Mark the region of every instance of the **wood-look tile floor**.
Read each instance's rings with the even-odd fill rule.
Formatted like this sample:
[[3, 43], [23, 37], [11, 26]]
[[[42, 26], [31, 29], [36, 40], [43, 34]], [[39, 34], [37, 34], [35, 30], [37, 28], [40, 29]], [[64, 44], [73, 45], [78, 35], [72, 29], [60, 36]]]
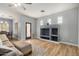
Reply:
[[59, 44], [46, 41], [42, 40], [34, 39], [30, 39], [25, 42], [28, 42], [32, 44], [32, 54], [30, 55], [35, 56], [79, 56], [79, 48], [76, 46], [69, 45], [61, 43], [59, 43]]

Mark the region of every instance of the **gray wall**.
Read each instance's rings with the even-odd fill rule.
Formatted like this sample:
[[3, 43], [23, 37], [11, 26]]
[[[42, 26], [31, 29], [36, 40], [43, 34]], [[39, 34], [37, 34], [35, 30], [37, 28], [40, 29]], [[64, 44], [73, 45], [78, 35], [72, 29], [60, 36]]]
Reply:
[[79, 7], [78, 9], [78, 46], [79, 44]]
[[78, 44], [78, 18], [77, 20], [78, 16], [77, 18], [78, 8], [73, 8], [75, 9], [72, 9], [58, 13], [47, 16], [39, 18], [38, 17], [37, 24], [37, 38], [40, 38], [40, 20], [43, 20], [44, 24], [48, 21], [46, 20], [50, 18], [51, 20], [52, 18], [52, 24], [57, 24], [57, 18], [58, 16], [62, 16], [63, 18], [63, 22], [60, 26], [60, 40], [61, 42], [65, 42], [74, 44]]
[[23, 39], [24, 40], [26, 36], [25, 28], [25, 24], [26, 22], [30, 22], [32, 25], [32, 31], [31, 29], [32, 33], [32, 38], [34, 38], [34, 36], [36, 33], [36, 27], [35, 22], [36, 24], [35, 19], [35, 18], [30, 17], [22, 15], [21, 15], [19, 20], [18, 23], [18, 37], [19, 39]]
[[25, 17], [24, 16], [20, 16], [20, 18], [18, 22], [18, 38], [24, 40], [25, 38]]

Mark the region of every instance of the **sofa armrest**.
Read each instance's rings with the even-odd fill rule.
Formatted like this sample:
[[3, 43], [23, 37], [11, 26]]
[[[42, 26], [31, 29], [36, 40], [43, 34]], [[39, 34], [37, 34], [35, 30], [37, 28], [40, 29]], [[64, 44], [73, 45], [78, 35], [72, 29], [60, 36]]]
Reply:
[[10, 48], [5, 46], [0, 46], [0, 55], [4, 55], [8, 53], [14, 51]]
[[17, 56], [17, 55], [15, 51], [11, 51], [9, 52], [2, 55], [3, 56]]
[[12, 48], [10, 48], [6, 46], [0, 46], [0, 52], [1, 54], [0, 55], [3, 56], [23, 56], [23, 54], [18, 50], [14, 47]]

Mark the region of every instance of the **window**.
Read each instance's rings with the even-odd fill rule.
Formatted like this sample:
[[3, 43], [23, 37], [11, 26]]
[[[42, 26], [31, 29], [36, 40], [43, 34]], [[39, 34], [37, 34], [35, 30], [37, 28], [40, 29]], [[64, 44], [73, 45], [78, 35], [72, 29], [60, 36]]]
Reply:
[[5, 31], [9, 32], [9, 25], [6, 21], [2, 22], [4, 21], [0, 21], [0, 31]]
[[57, 20], [58, 20], [58, 24], [62, 24], [63, 22], [63, 17], [61, 16], [59, 16]]
[[43, 25], [43, 20], [41, 20], [40, 23], [40, 25]]

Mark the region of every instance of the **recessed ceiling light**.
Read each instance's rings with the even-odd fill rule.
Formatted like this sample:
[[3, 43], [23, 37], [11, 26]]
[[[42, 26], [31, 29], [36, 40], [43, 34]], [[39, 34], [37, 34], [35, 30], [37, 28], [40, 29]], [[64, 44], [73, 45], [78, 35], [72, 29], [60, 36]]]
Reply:
[[16, 4], [19, 6], [21, 6], [21, 4], [19, 3]]
[[15, 4], [13, 5], [16, 7], [19, 5]]
[[45, 12], [45, 10], [41, 10], [41, 12]]
[[14, 5], [10, 4], [7, 6], [11, 7]]

